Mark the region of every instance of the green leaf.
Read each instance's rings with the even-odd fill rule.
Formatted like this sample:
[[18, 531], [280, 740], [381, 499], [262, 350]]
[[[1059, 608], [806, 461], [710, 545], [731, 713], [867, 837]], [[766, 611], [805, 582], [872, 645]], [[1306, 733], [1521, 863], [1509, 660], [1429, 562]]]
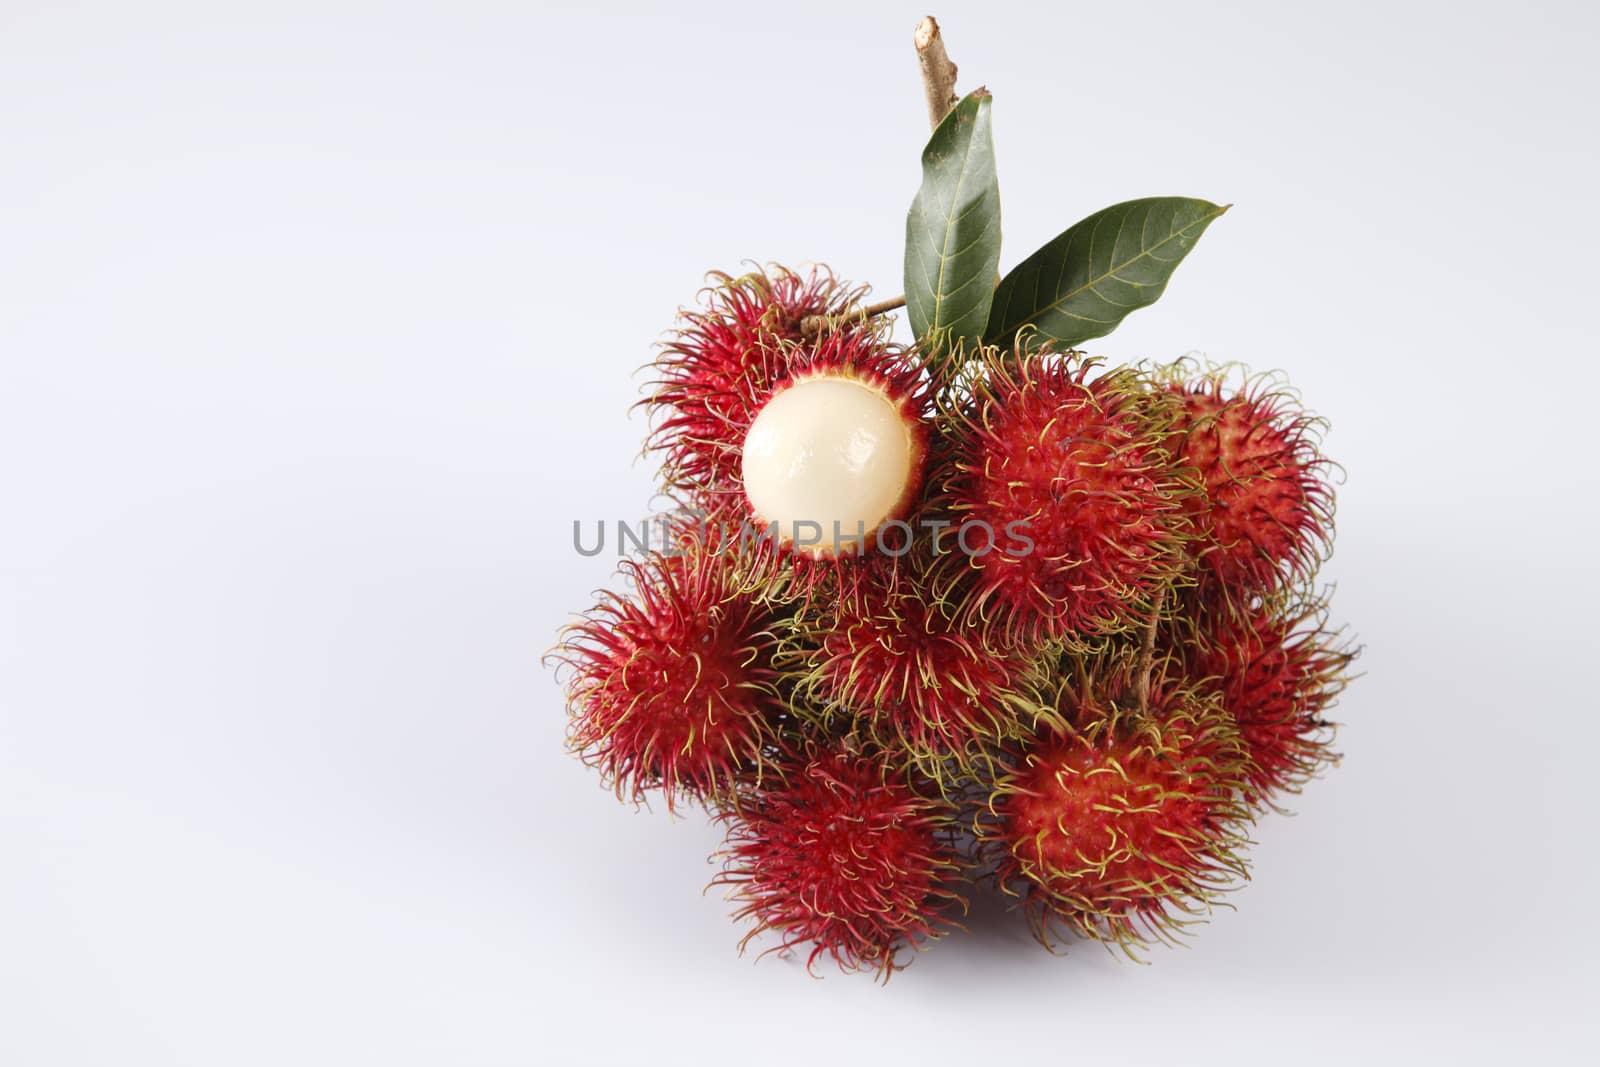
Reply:
[[1130, 312], [1157, 301], [1175, 269], [1209, 225], [1229, 208], [1198, 199], [1168, 197], [1133, 200], [1104, 209], [1078, 222], [1022, 262], [1003, 279], [995, 293], [984, 338], [988, 343], [1010, 346], [1019, 328], [1033, 326], [1039, 338], [1070, 346], [1110, 333]]
[[968, 95], [947, 114], [933, 134], [922, 155], [923, 180], [907, 216], [904, 284], [910, 323], [916, 337], [939, 349], [949, 350], [959, 345], [972, 346], [980, 342], [994, 296], [1001, 239], [999, 193], [993, 153], [990, 94], [981, 88]]

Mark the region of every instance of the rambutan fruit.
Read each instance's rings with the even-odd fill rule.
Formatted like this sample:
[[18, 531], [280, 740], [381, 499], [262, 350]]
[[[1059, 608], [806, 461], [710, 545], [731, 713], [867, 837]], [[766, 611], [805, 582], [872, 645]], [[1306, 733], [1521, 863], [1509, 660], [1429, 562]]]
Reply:
[[994, 859], [996, 877], [1004, 889], [1020, 897], [1037, 936], [1048, 946], [1057, 929], [1116, 945], [1133, 957], [1141, 944], [1172, 937], [1205, 913], [1217, 895], [1233, 887], [1247, 875], [1240, 853], [1250, 812], [1237, 800], [1246, 769], [1239, 738], [1215, 697], [1168, 680], [1165, 670], [1150, 682], [1146, 711], [1103, 682], [1064, 678], [1058, 693], [1062, 715], [1073, 727], [1045, 734], [1015, 750], [995, 783], [986, 818], [978, 820], [977, 835]]
[[904, 951], [920, 948], [945, 930], [949, 910], [965, 903], [957, 892], [961, 869], [950, 839], [955, 813], [945, 801], [915, 789], [904, 771], [879, 750], [845, 741], [800, 743], [782, 754], [769, 774], [723, 814], [730, 827], [721, 855], [725, 867], [713, 882], [729, 887], [731, 897], [741, 905], [735, 918], [755, 920], [740, 949], [765, 932], [775, 932], [780, 942], [769, 951], [786, 951], [809, 943], [808, 970], [826, 955], [845, 971], [869, 969], [886, 978], [905, 963]]
[[839, 712], [861, 724], [883, 747], [905, 752], [932, 775], [946, 756], [959, 768], [969, 768], [990, 744], [1030, 734], [1054, 713], [1039, 698], [1047, 677], [1042, 658], [1017, 645], [988, 645], [982, 633], [949, 617], [924, 584], [909, 574], [894, 582], [878, 574], [855, 597], [843, 599], [819, 611], [802, 611], [795, 621], [803, 634], [794, 657], [801, 665], [803, 691], [830, 719]]
[[712, 542], [687, 529], [680, 532], [677, 554], [655, 553], [620, 565], [634, 590], [631, 598], [604, 591], [596, 608], [568, 630], [554, 657], [572, 670], [566, 688], [572, 719], [568, 742], [621, 796], [639, 802], [648, 790], [660, 789], [670, 811], [680, 795], [703, 801], [730, 792], [736, 780], [758, 763], [784, 707], [772, 658], [778, 642], [773, 615], [744, 590], [738, 566]]
[[1223, 590], [1268, 591], [1314, 574], [1332, 539], [1333, 494], [1328, 479], [1330, 463], [1320, 455], [1321, 421], [1301, 410], [1295, 397], [1267, 377], [1250, 378], [1237, 388], [1230, 388], [1228, 368], [1197, 369], [1185, 361], [1167, 369], [1168, 389], [1179, 398], [1170, 446], [1180, 466], [1192, 470], [1205, 490], [1190, 497], [1188, 510], [1197, 536], [1193, 547], [1202, 570]]
[[759, 410], [768, 402], [774, 388], [790, 374], [793, 353], [809, 339], [804, 326], [808, 318], [827, 323], [828, 332], [880, 336], [879, 325], [849, 314], [867, 290], [837, 280], [822, 267], [803, 274], [776, 265], [735, 277], [713, 271], [698, 310], [681, 312], [679, 328], [662, 347], [652, 367], [656, 375], [645, 403], [654, 423], [646, 448], [661, 454], [665, 486], [701, 510], [739, 521], [746, 513], [741, 467], [743, 442]]
[[755, 416], [742, 443], [740, 479], [754, 525], [771, 530], [782, 544], [797, 555], [821, 560], [861, 554], [874, 545], [884, 523], [903, 521], [916, 501], [923, 482], [928, 440], [928, 397], [920, 365], [904, 351], [886, 343], [879, 334], [857, 329], [827, 332], [810, 342], [787, 347], [787, 377], [774, 385]]
[[1253, 803], [1270, 805], [1274, 796], [1298, 789], [1338, 757], [1330, 748], [1335, 727], [1324, 718], [1346, 683], [1346, 673], [1354, 654], [1325, 624], [1325, 610], [1321, 604], [1279, 599], [1260, 601], [1235, 609], [1219, 608], [1201, 617], [1199, 639], [1188, 648], [1189, 671], [1201, 687], [1215, 693], [1233, 719], [1248, 756], [1247, 794]]
[[858, 301], [864, 290], [847, 286], [819, 268], [805, 274], [776, 266], [735, 277], [714, 271], [701, 295], [702, 308], [680, 313], [680, 326], [652, 365], [656, 375], [645, 403], [655, 422], [646, 447], [661, 454], [667, 488], [687, 494], [696, 506], [711, 511], [728, 498], [743, 499], [739, 491], [740, 447], [756, 412], [787, 369], [782, 344], [802, 341], [802, 323], [808, 316], [836, 316]]
[[942, 498], [956, 527], [943, 538], [944, 557], [973, 578], [969, 609], [988, 630], [1026, 641], [1071, 640], [1121, 631], [1142, 623], [1183, 569], [1181, 518], [1186, 485], [1174, 471], [1167, 448], [1170, 405], [1154, 401], [1138, 371], [1124, 367], [1095, 374], [1099, 364], [1076, 353], [1022, 352], [1008, 359], [991, 349], [986, 373], [974, 379], [971, 395], [954, 405], [956, 459]]
[[[646, 404], [656, 421], [647, 447], [661, 454], [666, 488], [722, 526], [750, 526], [772, 542], [773, 558], [830, 559], [863, 554], [874, 545], [884, 524], [904, 520], [922, 489], [928, 437], [929, 400], [924, 369], [910, 352], [889, 342], [884, 324], [850, 312], [865, 290], [849, 288], [822, 272], [804, 276], [776, 267], [736, 279], [716, 274], [701, 311], [684, 313], [684, 324], [656, 361], [657, 378]], [[822, 324], [807, 331], [802, 325], [813, 316]]]

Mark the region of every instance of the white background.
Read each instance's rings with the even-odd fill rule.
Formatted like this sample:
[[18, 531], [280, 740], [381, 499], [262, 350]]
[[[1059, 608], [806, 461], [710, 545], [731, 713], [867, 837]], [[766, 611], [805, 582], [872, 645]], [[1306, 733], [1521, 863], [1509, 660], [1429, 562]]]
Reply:
[[909, 37], [922, 10], [896, 4], [546, 6], [524, 3], [0, 3], [0, 1063], [23, 1065], [527, 1064], [536, 1062], [879, 1063], [903, 1050], [922, 1061], [1254, 1063], [1414, 1059], [1573, 1062], [1592, 1039], [1597, 726], [1595, 337], [1597, 15], [1588, 3], [948, 3], [940, 14], [965, 86], [993, 89], [1009, 266], [1076, 217], [1134, 195], [1181, 194], [1232, 202], [1160, 302], [1093, 348], [1115, 359], [1205, 354], [1285, 371], [1334, 426], [1327, 448], [1343, 464], [1336, 611], [1365, 641], [1365, 674], [1342, 704], [1344, 766], [1259, 830], [1254, 882], [1192, 944], [1132, 967], [1091, 946], [1050, 958], [993, 902], [887, 986], [735, 955], [728, 903], [702, 891], [718, 834], [703, 821], [620, 807], [563, 748], [563, 703], [539, 656], [611, 567], [571, 551], [571, 520], [637, 516], [651, 493], [633, 374], [707, 268], [820, 259], [892, 296], [925, 120]]

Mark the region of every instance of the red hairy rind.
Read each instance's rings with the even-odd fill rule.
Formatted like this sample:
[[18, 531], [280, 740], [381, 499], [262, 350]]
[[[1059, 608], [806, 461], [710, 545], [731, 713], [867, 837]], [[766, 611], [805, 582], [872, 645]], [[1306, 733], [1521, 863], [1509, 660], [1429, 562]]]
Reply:
[[[719, 511], [730, 497], [742, 503], [739, 449], [753, 419], [775, 385], [788, 374], [789, 350], [803, 340], [801, 322], [811, 315], [837, 316], [859, 302], [866, 289], [847, 285], [819, 267], [803, 274], [776, 265], [735, 277], [713, 271], [699, 310], [682, 310], [678, 330], [659, 352], [645, 403], [654, 423], [646, 447], [662, 456], [664, 484], [704, 510]], [[874, 333], [874, 325], [847, 322], [839, 331]]]
[[697, 530], [699, 537], [715, 543], [717, 555], [724, 557], [737, 576], [736, 587], [774, 613], [786, 617], [799, 613], [815, 613], [873, 596], [878, 588], [893, 587], [903, 581], [906, 560], [874, 550], [864, 554], [831, 559], [819, 559], [795, 554], [749, 521], [744, 513], [709, 513], [689, 508], [692, 518], [685, 523]]
[[1193, 490], [1173, 466], [1168, 450], [1171, 405], [1154, 402], [1145, 382], [1133, 368], [1100, 371], [1099, 362], [1078, 353], [1020, 352], [1008, 359], [992, 352], [987, 373], [949, 413], [958, 445], [953, 471], [942, 498], [956, 524], [977, 531], [960, 551], [944, 552], [951, 569], [972, 571], [971, 615], [989, 632], [1030, 642], [1090, 640], [1138, 625], [1153, 611], [1153, 602], [1183, 574], [1183, 498]]
[[938, 431], [937, 421], [930, 421], [920, 447], [925, 451], [920, 491], [907, 509], [903, 520], [910, 529], [891, 528], [864, 554], [835, 561], [813, 560], [790, 553], [780, 553], [776, 562], [786, 580], [778, 582], [779, 596], [793, 603], [846, 612], [872, 611], [882, 596], [897, 595], [918, 595], [948, 616], [955, 614], [956, 598], [963, 597], [966, 586], [963, 580], [936, 581], [932, 573], [935, 556], [931, 546], [935, 538], [926, 523], [940, 520], [936, 499], [953, 466], [952, 447], [947, 435]]
[[[623, 799], [701, 802], [728, 828], [718, 877], [750, 928], [739, 947], [768, 934], [776, 952], [802, 947], [809, 971], [821, 960], [887, 977], [956, 923], [964, 883], [987, 876], [1015, 898], [1047, 949], [1059, 935], [1096, 939], [1136, 959], [1145, 944], [1174, 941], [1249, 876], [1243, 854], [1252, 820], [1336, 760], [1328, 716], [1356, 652], [1326, 625], [1326, 603], [1306, 592], [1333, 539], [1332, 465], [1319, 452], [1322, 426], [1278, 380], [1192, 362], [1115, 367], [1020, 336], [1013, 350], [964, 350], [935, 381], [919, 348], [894, 345], [888, 319], [862, 315], [864, 293], [819, 268], [804, 274], [773, 265], [736, 278], [717, 273], [657, 356], [647, 400], [665, 494], [680, 510], [659, 517], [671, 552], [624, 561], [629, 591], [609, 594], [567, 631], [553, 658], [565, 665], [571, 746]], [[859, 382], [893, 404], [908, 435], [913, 471], [883, 533], [824, 530], [818, 547], [762, 525], [744, 488], [744, 444], [757, 415], [786, 389], [823, 377]], [[815, 499], [816, 484], [782, 474], [792, 457], [764, 447], [759, 469], [774, 472], [772, 500]], [[800, 424], [774, 412], [772, 442], [790, 439]], [[830, 447], [849, 430], [827, 418]]]
[[1327, 629], [1323, 604], [1279, 597], [1235, 608], [1215, 607], [1198, 620], [1199, 638], [1188, 649], [1189, 672], [1200, 687], [1217, 695], [1233, 719], [1250, 759], [1247, 794], [1252, 803], [1268, 806], [1282, 793], [1298, 793], [1305, 783], [1339, 758], [1331, 749], [1335, 725], [1324, 718], [1345, 685], [1353, 651], [1343, 645], [1341, 635]]
[[[833, 561], [833, 531], [826, 531], [820, 546], [793, 546], [782, 530], [775, 539], [751, 509], [742, 484], [742, 452], [746, 434], [762, 408], [776, 395], [803, 380], [827, 376], [849, 378], [870, 386], [899, 410], [911, 442], [912, 470], [902, 499], [888, 518], [903, 519], [922, 498], [932, 404], [926, 372], [914, 352], [888, 342], [885, 321], [855, 319], [843, 313], [855, 305], [865, 290], [847, 287], [823, 271], [804, 276], [780, 267], [734, 279], [714, 274], [717, 284], [707, 291], [704, 311], [683, 313], [684, 325], [658, 358], [653, 393], [646, 402], [656, 422], [646, 447], [661, 454], [666, 489], [723, 531], [724, 537], [764, 549], [769, 572], [787, 580], [772, 592], [782, 599], [806, 599], [820, 592], [851, 597], [856, 577]], [[841, 531], [842, 556], [872, 555], [876, 529], [855, 541], [855, 530]], [[836, 321], [810, 338], [802, 335], [800, 324], [809, 315], [833, 315]]]
[[1017, 646], [988, 645], [980, 632], [950, 619], [925, 584], [910, 575], [895, 574], [904, 581], [876, 580], [860, 595], [819, 612], [804, 612], [797, 618], [794, 660], [798, 661], [803, 690], [828, 719], [839, 713], [856, 720], [885, 748], [904, 751], [928, 773], [943, 779], [947, 769], [971, 772], [993, 743], [1029, 735], [1044, 721], [1054, 721], [1055, 710], [1041, 702], [1040, 693], [1047, 676], [1041, 656]]
[[1061, 931], [1106, 942], [1135, 957], [1137, 948], [1152, 941], [1172, 941], [1186, 926], [1202, 919], [1220, 894], [1237, 886], [1247, 875], [1241, 854], [1250, 813], [1237, 799], [1247, 767], [1237, 734], [1214, 698], [1159, 676], [1153, 679], [1146, 713], [1129, 705], [1126, 695], [1108, 699], [1103, 682], [1065, 680], [1059, 692], [1063, 716], [1077, 725], [1018, 748], [994, 786], [986, 817], [977, 823], [977, 834], [995, 858], [995, 874], [1004, 889], [1021, 897], [1037, 937], [1049, 947], [1052, 932]]
[[730, 826], [723, 850], [724, 869], [712, 883], [729, 887], [731, 897], [742, 905], [735, 918], [755, 921], [740, 948], [768, 930], [780, 939], [773, 952], [808, 945], [807, 970], [828, 956], [844, 971], [872, 970], [884, 978], [906, 964], [905, 953], [941, 935], [949, 924], [945, 914], [965, 901], [956, 891], [961, 871], [950, 841], [954, 811], [940, 799], [921, 795], [881, 751], [835, 742], [824, 745], [801, 744], [785, 752], [762, 784], [739, 797], [736, 806], [723, 814]]
[[566, 688], [572, 717], [568, 742], [623, 797], [639, 802], [649, 790], [660, 790], [670, 811], [680, 795], [703, 801], [729, 792], [740, 777], [759, 765], [784, 707], [772, 658], [778, 642], [772, 613], [748, 595], [739, 568], [696, 536], [684, 532], [677, 555], [654, 554], [620, 564], [634, 591], [630, 598], [603, 591], [597, 607], [567, 631], [555, 658], [571, 669]]
[[1196, 534], [1194, 550], [1203, 571], [1214, 579], [1218, 589], [1230, 592], [1270, 591], [1312, 576], [1332, 545], [1334, 496], [1328, 478], [1332, 465], [1319, 454], [1322, 421], [1301, 410], [1297, 398], [1270, 376], [1246, 377], [1236, 388], [1228, 384], [1234, 373], [1227, 367], [1201, 368], [1187, 361], [1165, 369], [1166, 388], [1179, 399], [1170, 447], [1181, 465], [1194, 472], [1205, 492], [1189, 497], [1189, 512]]

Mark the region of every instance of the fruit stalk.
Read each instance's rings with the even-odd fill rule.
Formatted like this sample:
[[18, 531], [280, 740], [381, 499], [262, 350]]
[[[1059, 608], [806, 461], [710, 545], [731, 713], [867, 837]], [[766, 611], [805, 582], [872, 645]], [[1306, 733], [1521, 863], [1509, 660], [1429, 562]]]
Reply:
[[814, 337], [829, 326], [837, 325], [851, 317], [863, 320], [893, 311], [905, 306], [906, 298], [904, 294], [865, 306], [847, 316], [840, 316], [831, 319], [823, 315], [809, 315], [801, 321], [801, 334], [806, 337]]
[[1137, 689], [1138, 710], [1142, 713], [1148, 712], [1151, 677], [1154, 665], [1157, 633], [1165, 595], [1164, 589], [1157, 596], [1145, 628], [1138, 666]]
[[949, 58], [937, 21], [931, 16], [927, 16], [917, 26], [913, 37], [921, 71], [929, 113], [931, 127], [936, 129], [947, 113], [958, 101], [954, 88], [957, 77], [957, 67]]

